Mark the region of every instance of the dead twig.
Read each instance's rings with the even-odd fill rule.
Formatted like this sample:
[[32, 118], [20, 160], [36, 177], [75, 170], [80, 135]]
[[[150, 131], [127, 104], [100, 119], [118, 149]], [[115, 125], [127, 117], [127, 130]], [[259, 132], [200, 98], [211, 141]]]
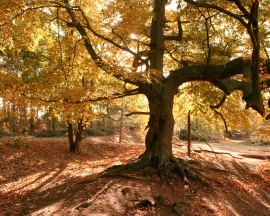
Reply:
[[99, 191], [90, 199], [85, 202], [80, 204], [81, 205], [76, 206], [75, 209], [78, 210], [81, 208], [88, 208], [98, 197], [99, 196], [103, 193], [105, 193], [108, 189], [113, 183], [113, 181], [108, 182], [100, 191]]

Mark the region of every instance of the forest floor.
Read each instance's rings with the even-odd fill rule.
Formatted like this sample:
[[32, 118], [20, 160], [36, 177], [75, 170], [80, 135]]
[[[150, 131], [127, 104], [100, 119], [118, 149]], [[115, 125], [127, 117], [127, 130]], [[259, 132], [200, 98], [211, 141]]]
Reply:
[[270, 215], [270, 175], [269, 146], [259, 146], [228, 141], [223, 144], [210, 143], [216, 154], [210, 152], [209, 146], [202, 143], [195, 143], [193, 152], [190, 158], [186, 156], [186, 144], [174, 139], [173, 151], [175, 156], [185, 158], [196, 172], [208, 185], [203, 185], [198, 181], [190, 179], [190, 186], [185, 185], [177, 175], [173, 176], [168, 183], [162, 184], [157, 176], [150, 176], [143, 172], [111, 177], [97, 176], [107, 168], [116, 165], [125, 164], [134, 160], [145, 150], [141, 140], [133, 136], [128, 137], [120, 144], [116, 136], [105, 136], [103, 137], [93, 137], [83, 140], [81, 154], [75, 155], [68, 153], [68, 138], [32, 138], [18, 139], [4, 138], [0, 139], [0, 216], [27, 215], [36, 216], [61, 215], [76, 216], [132, 216], [164, 216], [185, 215], [189, 216], [214, 215], [266, 216]]

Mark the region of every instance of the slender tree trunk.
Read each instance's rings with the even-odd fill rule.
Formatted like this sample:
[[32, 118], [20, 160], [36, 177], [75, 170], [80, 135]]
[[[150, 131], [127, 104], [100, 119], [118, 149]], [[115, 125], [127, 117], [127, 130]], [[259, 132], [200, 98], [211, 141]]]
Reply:
[[49, 117], [47, 117], [47, 130], [51, 130], [52, 129], [51, 118]]
[[123, 135], [122, 137], [123, 133], [122, 135], [123, 129], [123, 110], [121, 107], [120, 114], [120, 118], [119, 133], [119, 143], [123, 142], [122, 141], [122, 139]]
[[52, 131], [54, 131], [54, 133], [57, 129], [58, 118], [54, 116], [52, 118]]
[[74, 141], [73, 142], [74, 137], [73, 139], [74, 134], [73, 129], [73, 123], [70, 123], [68, 120], [68, 138], [69, 140], [70, 152], [73, 152], [73, 148], [74, 150], [73, 146], [75, 145], [73, 145]]
[[30, 124], [29, 129], [30, 134], [33, 134], [35, 130], [35, 121], [33, 117], [30, 117], [29, 122], [29, 126]]
[[14, 104], [12, 104], [12, 110], [11, 119], [10, 123], [11, 129], [14, 133], [17, 133], [17, 129], [18, 129], [16, 122], [17, 124], [17, 121], [16, 116], [17, 118], [16, 112], [16, 108]]
[[74, 138], [73, 124], [69, 122], [68, 123], [68, 135], [70, 150], [70, 152], [77, 154], [80, 152], [80, 145], [83, 138], [82, 139], [82, 135], [84, 131], [85, 126], [82, 119], [79, 119], [78, 123], [78, 127], [75, 136], [75, 141]]

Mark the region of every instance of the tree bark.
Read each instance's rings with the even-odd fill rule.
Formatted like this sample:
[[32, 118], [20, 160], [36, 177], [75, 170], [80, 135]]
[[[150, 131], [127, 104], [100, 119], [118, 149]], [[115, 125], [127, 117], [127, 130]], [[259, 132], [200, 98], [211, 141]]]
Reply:
[[52, 118], [52, 131], [54, 131], [54, 133], [57, 129], [58, 118], [54, 116]]
[[68, 123], [68, 131], [69, 147], [70, 152], [73, 153], [78, 154], [80, 151], [80, 145], [83, 138], [82, 137], [83, 131], [84, 133], [85, 126], [82, 119], [79, 119], [77, 129], [75, 136], [75, 140], [74, 141], [74, 136], [73, 123], [69, 122]]
[[151, 164], [160, 169], [161, 169], [172, 156], [172, 146], [171, 141], [173, 133], [174, 122], [173, 113], [172, 115], [174, 91], [165, 83], [165, 79], [163, 75], [164, 39], [165, 11], [165, 6], [168, 0], [155, 0], [154, 2], [153, 15], [150, 32], [150, 69], [149, 73], [153, 78], [153, 82], [149, 84], [145, 83], [141, 85], [141, 89], [148, 99], [150, 111], [150, 116], [147, 128], [149, 128], [145, 139], [146, 149], [142, 157], [145, 157]]
[[163, 73], [163, 64], [164, 44], [164, 34], [165, 14], [165, 6], [167, 2], [167, 0], [155, 0], [154, 3], [154, 8], [153, 12], [154, 14], [152, 20], [150, 32], [150, 69], [155, 70], [157, 70], [159, 76], [163, 76], [162, 71]]
[[34, 134], [35, 130], [35, 121], [33, 117], [30, 117], [29, 121], [30, 127], [29, 125], [29, 130], [30, 134]]
[[[150, 114], [149, 120], [147, 128], [149, 128], [145, 139], [146, 149], [142, 157], [146, 157], [153, 166], [160, 168], [173, 156], [172, 151], [172, 145], [171, 141], [173, 133], [174, 123], [174, 118], [172, 113], [173, 105], [174, 91], [171, 86], [164, 83], [161, 89], [159, 84], [151, 85], [145, 93], [147, 97], [149, 102]], [[156, 92], [159, 91], [159, 93]]]

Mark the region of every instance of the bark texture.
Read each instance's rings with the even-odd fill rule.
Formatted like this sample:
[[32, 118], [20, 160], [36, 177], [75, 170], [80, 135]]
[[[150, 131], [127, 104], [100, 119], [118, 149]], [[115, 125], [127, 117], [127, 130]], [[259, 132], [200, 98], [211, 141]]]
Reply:
[[[68, 131], [69, 147], [70, 152], [77, 154], [80, 152], [80, 145], [83, 138], [82, 137], [83, 132], [85, 127], [83, 123], [83, 120], [79, 119], [77, 129], [75, 133], [75, 137], [74, 136], [73, 124], [69, 122], [68, 123]], [[75, 140], [73, 139], [75, 138]]]

